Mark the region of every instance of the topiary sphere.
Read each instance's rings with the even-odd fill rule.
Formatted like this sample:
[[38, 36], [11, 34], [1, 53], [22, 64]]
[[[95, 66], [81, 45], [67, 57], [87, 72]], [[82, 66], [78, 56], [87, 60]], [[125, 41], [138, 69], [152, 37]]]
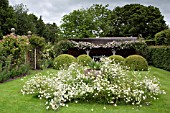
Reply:
[[166, 46], [170, 45], [170, 29], [166, 29], [166, 30], [161, 31], [157, 33], [156, 33], [155, 37], [155, 41], [157, 45], [168, 45]]
[[54, 59], [53, 64], [54, 69], [68, 69], [68, 68], [71, 64], [72, 63], [77, 61], [75, 57], [71, 55], [67, 54], [62, 54], [58, 56]]
[[89, 55], [83, 54], [84, 55], [79, 55], [77, 58], [78, 63], [82, 64], [84, 66], [88, 66], [91, 61], [92, 63], [92, 59]]
[[144, 70], [142, 71], [147, 71], [148, 69], [148, 64], [145, 58], [139, 55], [132, 55], [128, 56], [125, 60], [125, 62], [126, 66], [130, 67], [130, 70], [140, 71]]
[[112, 61], [112, 63], [117, 63], [124, 64], [125, 60], [125, 58], [119, 55], [112, 55], [108, 57], [110, 58], [109, 59], [113, 60]]

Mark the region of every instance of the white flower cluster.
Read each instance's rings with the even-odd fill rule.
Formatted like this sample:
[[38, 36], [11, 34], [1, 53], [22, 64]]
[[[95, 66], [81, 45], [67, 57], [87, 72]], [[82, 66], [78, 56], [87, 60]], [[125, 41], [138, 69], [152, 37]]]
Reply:
[[[42, 57], [43, 59], [51, 60], [52, 58], [51, 57], [57, 57], [55, 56], [54, 46], [51, 45], [51, 43], [47, 43], [47, 45], [46, 44], [44, 49], [41, 54], [42, 54]], [[50, 55], [50, 54], [52, 54]], [[52, 56], [51, 56], [52, 55]]]
[[41, 51], [40, 52], [41, 56], [41, 60], [39, 60], [40, 68], [43, 69], [47, 68], [48, 67], [50, 63], [53, 59], [54, 58], [56, 57], [54, 47], [49, 41], [45, 46], [43, 50]]
[[83, 50], [87, 49], [98, 48], [108, 48], [119, 49], [123, 49], [132, 47], [133, 45], [137, 43], [141, 43], [146, 44], [144, 41], [138, 40], [135, 40], [131, 41], [115, 41], [109, 42], [105, 44], [96, 44], [88, 42], [84, 42], [80, 41], [81, 42], [71, 41], [73, 43], [74, 47], [81, 49], [85, 49]]
[[95, 44], [88, 42], [83, 42], [79, 41], [81, 42], [71, 41], [73, 43], [74, 47], [76, 47], [80, 49], [85, 49], [83, 50], [88, 49], [92, 49], [95, 45]]
[[94, 101], [102, 103], [106, 103], [111, 104], [115, 106], [120, 102], [130, 103], [133, 105], [141, 105], [145, 100], [145, 102], [149, 100], [149, 98], [157, 99], [157, 95], [165, 91], [160, 90], [159, 84], [158, 80], [154, 77], [149, 77], [149, 75], [142, 75], [142, 73], [137, 72], [133, 72], [125, 70], [125, 68], [118, 64], [112, 64], [108, 58], [101, 58], [101, 66], [100, 70], [95, 70], [87, 72], [84, 67], [78, 64], [74, 63], [66, 70], [61, 70], [55, 74], [50, 73], [46, 77], [39, 74], [27, 81], [21, 90], [22, 94], [37, 94], [40, 99], [43, 98], [47, 99], [46, 105], [47, 105], [46, 109], [51, 108], [55, 110], [62, 106], [68, 106], [66, 103], [70, 101], [76, 101], [74, 102], [83, 101]]

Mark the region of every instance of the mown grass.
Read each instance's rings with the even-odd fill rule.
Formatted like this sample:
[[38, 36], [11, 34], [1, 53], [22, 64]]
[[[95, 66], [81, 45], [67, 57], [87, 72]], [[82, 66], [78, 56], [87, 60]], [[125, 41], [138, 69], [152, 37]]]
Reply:
[[[152, 102], [149, 106], [144, 105], [143, 107], [139, 108], [135, 108], [134, 106], [128, 105], [118, 105], [117, 107], [109, 105], [106, 105], [94, 103], [69, 103], [69, 107], [62, 107], [60, 108], [56, 111], [50, 110], [46, 110], [45, 107], [45, 100], [41, 100], [31, 95], [25, 95], [23, 96], [20, 91], [25, 81], [36, 74], [36, 73], [41, 72], [45, 75], [48, 71], [52, 72], [56, 72], [56, 70], [50, 69], [45, 70], [41, 71], [31, 71], [29, 76], [23, 77], [21, 77], [25, 79], [21, 81], [21, 78], [17, 78], [17, 79], [0, 84], [0, 113], [137, 113], [135, 112], [142, 113], [170, 113], [170, 72], [160, 69], [154, 67], [150, 67], [151, 69], [151, 74], [155, 76], [160, 79], [161, 87], [161, 88], [165, 90], [167, 94], [165, 95], [160, 95], [159, 100], [156, 100]], [[106, 109], [102, 109], [105, 105]], [[90, 110], [93, 108], [93, 111]]]

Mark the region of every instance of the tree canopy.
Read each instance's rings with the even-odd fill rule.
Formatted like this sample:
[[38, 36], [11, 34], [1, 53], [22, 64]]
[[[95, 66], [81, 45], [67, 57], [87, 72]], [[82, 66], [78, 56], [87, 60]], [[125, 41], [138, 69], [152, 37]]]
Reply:
[[45, 25], [45, 30], [43, 36], [44, 37], [47, 37], [45, 38], [46, 40], [46, 41], [54, 43], [54, 42], [58, 42], [58, 41], [60, 37], [59, 38], [60, 31], [59, 27], [55, 24], [56, 23], [50, 24], [49, 23]]
[[37, 35], [45, 38], [47, 42], [48, 41], [49, 41], [53, 43], [59, 38], [60, 29], [59, 28], [55, 23], [51, 24], [49, 23], [45, 24], [41, 15], [39, 18], [35, 15], [33, 13], [29, 14], [28, 12], [29, 10], [26, 5], [22, 4], [18, 4], [12, 7], [13, 6], [9, 6], [9, 4], [8, 0], [1, 0], [0, 3], [0, 38], [1, 40], [3, 35], [4, 36], [11, 33], [11, 28], [15, 28], [16, 30], [16, 34], [21, 35], [27, 35], [27, 32], [30, 31], [34, 34], [38, 34]]
[[111, 11], [112, 10], [108, 9], [108, 5], [102, 6], [104, 5], [95, 4], [89, 8], [85, 9], [81, 9], [75, 10], [67, 15], [64, 15], [62, 21], [61, 29], [63, 32], [65, 38], [77, 38], [94, 37], [98, 36], [102, 37], [115, 36], [137, 36], [141, 33], [144, 38], [153, 38], [156, 33], [160, 31], [168, 28], [164, 20], [164, 18], [160, 11], [157, 7], [151, 6], [146, 6], [138, 4], [129, 4], [122, 7], [117, 7]]
[[146, 6], [138, 4], [129, 4], [131, 5], [126, 5], [122, 7], [116, 7], [113, 11], [114, 15], [115, 14], [112, 20], [113, 25], [117, 26], [113, 29], [117, 32], [116, 35], [117, 36], [137, 36], [141, 33], [144, 38], [154, 38], [154, 35], [158, 32], [160, 31], [168, 28], [166, 24], [165, 23], [164, 18], [161, 14], [160, 10], [157, 8], [153, 6]]
[[17, 4], [19, 5], [15, 5], [14, 8], [15, 13], [16, 17], [16, 22], [17, 26], [16, 27], [16, 34], [22, 35], [26, 35], [28, 31], [32, 31], [34, 34], [36, 31], [36, 27], [34, 22], [38, 21], [37, 20], [36, 16], [33, 14], [28, 14], [28, 10], [26, 6], [27, 5], [21, 4]]
[[110, 12], [112, 12], [108, 9], [108, 5], [103, 6], [101, 5], [96, 4], [87, 9], [81, 9], [75, 10], [67, 15], [64, 15], [62, 21], [61, 29], [63, 32], [63, 37], [68, 38], [81, 38], [90, 37], [103, 36], [107, 36], [109, 24], [108, 18], [110, 18]]
[[126, 37], [127, 36], [137, 36], [140, 34], [146, 39], [154, 39], [155, 34], [159, 32], [168, 28], [165, 22], [164, 17], [160, 12], [159, 8], [152, 6], [146, 6], [138, 4], [128, 4], [121, 7], [117, 7], [113, 10], [109, 9], [109, 5], [95, 4], [86, 9], [82, 8], [71, 12], [63, 16], [61, 25], [59, 28], [55, 23], [49, 24], [51, 23], [45, 24], [42, 18], [42, 16], [38, 17], [32, 13], [33, 14], [28, 14], [28, 8], [23, 4], [19, 4], [14, 6], [10, 6], [8, 0], [0, 0], [0, 39], [5, 35], [9, 34], [12, 27], [16, 28], [16, 34], [22, 35], [26, 35], [28, 31], [33, 31], [31, 32], [45, 38], [45, 40], [53, 43], [59, 39], [64, 38], [76, 38], [99, 37], [111, 37], [115, 36], [117, 37], [122, 36]]
[[16, 22], [15, 14], [12, 7], [8, 5], [10, 4], [9, 3], [8, 0], [1, 0], [0, 3], [0, 38], [1, 40], [2, 36], [7, 34], [11, 32], [10, 31], [11, 27], [16, 27], [15, 21]]

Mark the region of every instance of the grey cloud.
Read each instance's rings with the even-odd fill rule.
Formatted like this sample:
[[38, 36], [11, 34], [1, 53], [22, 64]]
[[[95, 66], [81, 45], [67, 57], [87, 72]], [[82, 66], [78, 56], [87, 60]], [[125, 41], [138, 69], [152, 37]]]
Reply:
[[61, 18], [66, 14], [67, 14], [77, 9], [90, 7], [91, 5], [96, 4], [104, 4], [102, 5], [109, 4], [109, 9], [113, 9], [117, 6], [123, 6], [127, 4], [136, 3], [146, 5], [151, 5], [159, 8], [162, 14], [169, 25], [170, 25], [170, 6], [169, 8], [170, 1], [168, 0], [130, 0], [9, 0], [9, 3], [12, 5], [23, 3], [25, 5], [26, 5], [29, 10], [30, 13], [33, 13], [39, 16], [41, 15], [43, 19], [46, 23], [52, 23], [54, 22], [60, 25]]

